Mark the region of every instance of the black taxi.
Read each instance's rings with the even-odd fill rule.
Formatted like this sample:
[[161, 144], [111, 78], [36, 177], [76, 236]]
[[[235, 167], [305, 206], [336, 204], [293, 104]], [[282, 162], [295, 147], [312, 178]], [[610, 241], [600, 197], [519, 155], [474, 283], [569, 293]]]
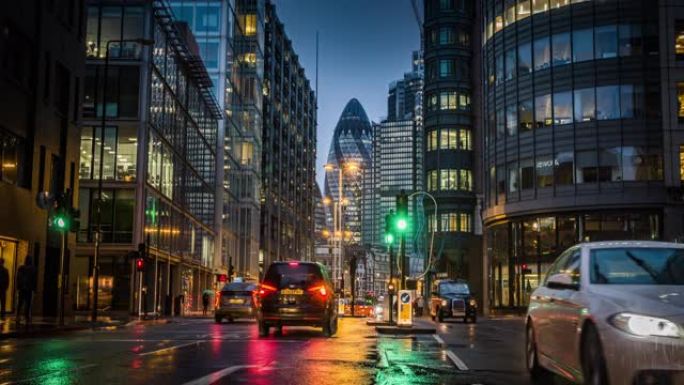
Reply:
[[458, 279], [454, 280], [450, 279], [441, 280], [435, 281], [431, 295], [430, 306], [430, 312], [432, 319], [442, 322], [447, 318], [459, 318], [466, 322], [471, 322], [475, 323], [477, 319], [477, 302], [467, 282], [468, 281]]

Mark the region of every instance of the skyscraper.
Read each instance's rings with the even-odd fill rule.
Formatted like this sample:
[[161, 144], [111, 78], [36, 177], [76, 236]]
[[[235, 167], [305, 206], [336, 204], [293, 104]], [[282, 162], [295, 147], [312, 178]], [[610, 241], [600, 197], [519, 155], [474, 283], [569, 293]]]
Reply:
[[484, 163], [486, 188], [484, 216], [489, 303], [492, 309], [526, 306], [529, 292], [540, 284], [552, 263], [568, 247], [580, 241], [635, 239], [682, 240], [682, 181], [684, 177], [684, 137], [680, 134], [684, 120], [684, 44], [684, 8], [681, 2], [628, 0], [614, 1], [486, 1], [482, 2], [484, 42], [481, 46], [486, 77], [483, 81], [483, 116], [485, 120]]
[[424, 41], [425, 78], [424, 95], [424, 162], [425, 190], [435, 196], [438, 208], [437, 215], [433, 214], [434, 206], [426, 201], [426, 207], [428, 230], [436, 230], [435, 244], [437, 277], [467, 278], [481, 297], [482, 267], [481, 251], [480, 210], [481, 201], [479, 180], [480, 160], [478, 155], [479, 116], [477, 112], [479, 81], [479, 55], [475, 53], [480, 30], [474, 0], [425, 0]]

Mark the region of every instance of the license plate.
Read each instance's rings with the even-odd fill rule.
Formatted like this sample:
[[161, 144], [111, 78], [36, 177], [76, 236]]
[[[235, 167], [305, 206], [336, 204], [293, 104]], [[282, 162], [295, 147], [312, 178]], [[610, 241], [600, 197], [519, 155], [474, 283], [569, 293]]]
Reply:
[[243, 304], [244, 300], [242, 299], [230, 299], [229, 302], [231, 304]]
[[280, 295], [303, 295], [303, 290], [301, 289], [282, 289], [280, 293], [282, 294]]

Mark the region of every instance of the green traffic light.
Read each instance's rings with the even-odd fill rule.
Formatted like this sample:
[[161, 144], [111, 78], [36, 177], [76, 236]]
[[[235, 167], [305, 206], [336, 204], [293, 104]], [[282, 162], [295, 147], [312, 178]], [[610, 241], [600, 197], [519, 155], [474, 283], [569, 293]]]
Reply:
[[67, 227], [67, 220], [63, 217], [56, 217], [53, 222], [58, 229], [66, 229]]
[[389, 245], [391, 245], [392, 244], [394, 240], [394, 236], [391, 234], [386, 234], [385, 237], [385, 243]]
[[396, 223], [396, 226], [397, 230], [401, 231], [405, 231], [408, 227], [408, 223], [407, 219], [403, 218], [399, 218]]

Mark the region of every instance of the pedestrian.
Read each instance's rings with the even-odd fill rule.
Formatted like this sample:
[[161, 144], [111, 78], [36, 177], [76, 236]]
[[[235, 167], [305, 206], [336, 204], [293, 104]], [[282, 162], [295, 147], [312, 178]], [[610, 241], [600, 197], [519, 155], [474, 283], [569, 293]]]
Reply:
[[423, 315], [424, 299], [422, 295], [419, 295], [416, 301], [416, 312], [419, 317]]
[[24, 264], [19, 267], [17, 274], [17, 281], [18, 301], [16, 311], [16, 321], [17, 325], [20, 324], [20, 317], [23, 311], [27, 328], [31, 322], [31, 306], [33, 293], [36, 288], [36, 270], [30, 255], [26, 255]]
[[4, 259], [0, 257], [0, 319], [4, 319], [6, 312], [6, 301], [7, 291], [9, 287], [9, 274], [8, 270], [4, 266]]
[[209, 292], [205, 291], [202, 296], [203, 312], [203, 316], [206, 316], [207, 314], [210, 298]]

